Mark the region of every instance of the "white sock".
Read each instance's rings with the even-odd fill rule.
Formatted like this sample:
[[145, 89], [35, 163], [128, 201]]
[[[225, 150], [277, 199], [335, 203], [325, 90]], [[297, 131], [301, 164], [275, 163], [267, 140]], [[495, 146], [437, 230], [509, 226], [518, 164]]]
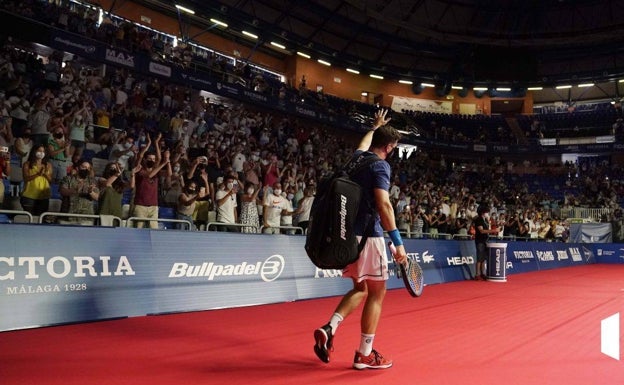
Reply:
[[343, 316], [338, 313], [334, 313], [330, 319], [329, 324], [330, 325], [332, 329], [332, 333], [335, 334], [340, 323], [344, 320]]
[[373, 341], [375, 336], [375, 334], [368, 334], [362, 333], [361, 336], [360, 346], [359, 351], [363, 356], [367, 356], [371, 354], [373, 345]]

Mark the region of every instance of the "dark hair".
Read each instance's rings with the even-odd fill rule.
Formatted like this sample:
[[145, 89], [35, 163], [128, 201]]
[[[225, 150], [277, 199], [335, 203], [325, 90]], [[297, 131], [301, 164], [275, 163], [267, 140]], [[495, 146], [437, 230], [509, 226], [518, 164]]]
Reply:
[[385, 146], [389, 144], [393, 144], [401, 139], [401, 134], [393, 126], [385, 125], [375, 130], [371, 143], [371, 148], [380, 148]]
[[40, 144], [32, 147], [27, 160], [29, 163], [29, 165], [32, 169], [33, 163], [36, 159], [36, 150], [42, 147], [45, 155], [43, 159], [41, 160], [44, 165], [48, 163], [49, 155], [48, 157], [48, 152], [46, 147], [44, 144]]

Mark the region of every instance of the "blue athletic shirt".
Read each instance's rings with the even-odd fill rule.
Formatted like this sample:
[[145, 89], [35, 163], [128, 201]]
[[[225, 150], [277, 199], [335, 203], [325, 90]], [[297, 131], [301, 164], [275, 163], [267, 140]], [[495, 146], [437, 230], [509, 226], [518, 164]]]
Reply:
[[[370, 237], [383, 237], [383, 229], [381, 225], [380, 216], [375, 206], [374, 189], [377, 188], [388, 191], [390, 187], [391, 167], [385, 160], [380, 160], [373, 163], [366, 169], [359, 172], [351, 177], [352, 180], [360, 185], [362, 189], [362, 197], [355, 227], [355, 235], [364, 235], [367, 225], [367, 219], [372, 214], [374, 221], [373, 232], [366, 234]], [[372, 152], [356, 150], [353, 157], [356, 157], [363, 153], [367, 156], [375, 156]]]

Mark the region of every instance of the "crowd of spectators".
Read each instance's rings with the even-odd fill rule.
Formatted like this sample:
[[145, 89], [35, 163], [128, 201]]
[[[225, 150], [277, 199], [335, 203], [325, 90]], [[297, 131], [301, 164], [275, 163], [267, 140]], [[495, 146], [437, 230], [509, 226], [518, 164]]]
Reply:
[[[131, 206], [129, 214], [143, 219], [154, 229], [163, 208], [171, 208], [174, 217], [196, 226], [217, 221], [219, 230], [250, 232], [290, 232], [306, 226], [317, 182], [343, 165], [353, 150], [349, 136], [318, 123], [230, 101], [214, 104], [197, 90], [109, 66], [105, 73], [100, 66], [79, 60], [66, 61], [56, 52], [44, 59], [6, 42], [0, 53], [0, 149], [6, 147], [0, 165], [0, 170], [19, 187], [20, 197], [3, 203], [5, 208], [26, 210], [37, 216], [50, 209], [49, 202], [57, 193], [63, 202], [59, 212], [127, 217], [122, 210], [124, 204]], [[450, 237], [470, 237], [479, 204], [490, 207], [493, 224], [502, 236], [565, 240], [569, 223], [560, 215], [562, 209], [585, 206], [604, 209], [611, 216], [596, 220], [610, 220], [621, 217], [620, 197], [624, 196], [623, 169], [606, 161], [551, 166], [505, 162], [497, 158], [476, 159], [471, 163], [423, 149], [403, 150], [392, 158], [394, 174], [390, 195], [396, 211], [398, 229], [411, 236]], [[117, 33], [110, 44], [129, 44], [135, 49], [146, 49], [146, 44], [135, 44], [138, 35], [126, 31], [121, 39]], [[548, 191], [531, 183], [541, 177], [560, 182]], [[437, 140], [457, 140], [457, 131], [439, 130]], [[498, 123], [482, 117], [481, 121], [493, 127]], [[69, 15], [67, 29], [78, 24]], [[479, 140], [486, 140], [492, 135], [484, 131]], [[530, 179], [519, 178], [520, 173], [530, 173]], [[506, 141], [504, 132], [494, 138]]]

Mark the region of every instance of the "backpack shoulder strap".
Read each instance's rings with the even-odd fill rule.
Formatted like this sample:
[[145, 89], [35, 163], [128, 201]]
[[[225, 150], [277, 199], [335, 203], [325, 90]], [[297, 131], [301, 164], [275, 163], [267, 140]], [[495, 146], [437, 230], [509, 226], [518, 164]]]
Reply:
[[366, 152], [362, 152], [361, 154], [355, 155], [347, 162], [343, 168], [344, 172], [351, 177], [372, 164], [376, 162], [382, 160], [377, 155], [373, 153], [368, 153], [372, 155], [367, 155]]
[[[343, 172], [345, 172], [350, 178], [374, 163], [382, 160], [376, 154], [372, 153], [369, 155], [365, 152], [353, 156], [343, 168]], [[375, 222], [372, 215], [368, 215], [364, 233], [358, 244], [358, 255], [362, 250], [368, 237], [368, 233], [372, 230]], [[369, 210], [372, 211], [372, 208], [369, 204]]]

